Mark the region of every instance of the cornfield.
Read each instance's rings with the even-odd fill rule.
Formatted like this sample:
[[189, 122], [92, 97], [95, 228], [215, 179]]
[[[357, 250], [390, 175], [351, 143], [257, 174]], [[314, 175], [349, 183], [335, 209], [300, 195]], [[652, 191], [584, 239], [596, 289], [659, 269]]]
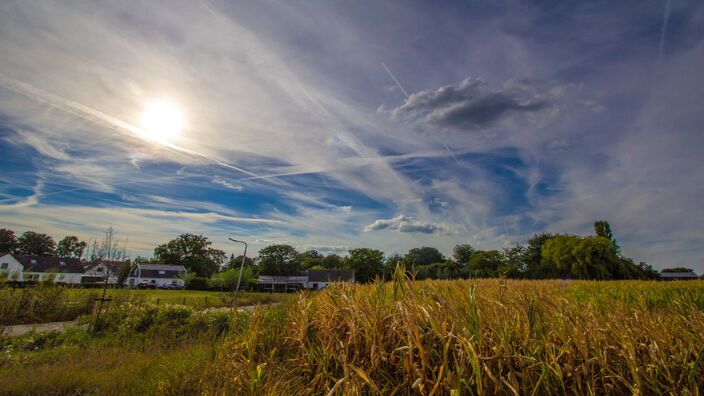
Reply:
[[622, 281], [618, 282], [485, 280], [413, 281], [397, 270], [394, 281], [367, 285], [337, 284], [319, 293], [301, 293], [294, 302], [253, 312], [247, 325], [234, 332], [220, 349], [211, 369], [198, 379], [204, 392], [217, 394], [413, 394], [430, 395], [500, 394], [531, 395], [558, 394], [697, 394], [704, 381], [704, 286], [701, 281], [677, 282]]

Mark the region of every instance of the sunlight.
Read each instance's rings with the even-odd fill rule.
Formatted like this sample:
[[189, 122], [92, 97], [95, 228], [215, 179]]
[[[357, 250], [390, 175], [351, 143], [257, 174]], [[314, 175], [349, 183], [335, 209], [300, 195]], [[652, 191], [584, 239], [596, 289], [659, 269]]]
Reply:
[[141, 132], [144, 138], [164, 143], [169, 142], [180, 134], [185, 125], [183, 113], [178, 105], [170, 101], [164, 100], [159, 100], [148, 103], [145, 107], [140, 119]]

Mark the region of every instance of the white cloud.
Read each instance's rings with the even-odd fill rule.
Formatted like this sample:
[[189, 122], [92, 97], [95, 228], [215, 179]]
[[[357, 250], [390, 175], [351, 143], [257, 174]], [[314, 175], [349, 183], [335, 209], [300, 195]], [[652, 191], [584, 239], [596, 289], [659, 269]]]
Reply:
[[390, 219], [379, 219], [364, 227], [364, 231], [367, 232], [387, 229], [396, 230], [403, 233], [445, 234], [445, 235], [455, 233], [452, 226], [446, 223], [435, 223], [419, 221], [415, 220], [411, 217], [402, 214]]

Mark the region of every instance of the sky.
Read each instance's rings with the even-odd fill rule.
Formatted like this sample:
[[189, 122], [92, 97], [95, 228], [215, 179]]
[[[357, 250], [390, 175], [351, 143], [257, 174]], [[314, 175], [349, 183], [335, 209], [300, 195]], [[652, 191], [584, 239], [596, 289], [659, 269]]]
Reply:
[[[112, 226], [132, 256], [151, 256], [154, 247], [184, 233], [204, 234], [227, 253], [241, 254], [241, 246], [227, 242], [228, 236], [249, 241], [251, 252], [273, 243], [291, 243], [299, 249], [344, 254], [349, 248], [372, 247], [391, 255], [422, 246], [435, 246], [447, 255], [460, 242], [482, 249], [497, 249], [525, 242], [536, 232], [592, 235], [594, 220], [608, 219], [625, 255], [659, 268], [685, 266], [704, 273], [704, 31], [704, 3], [695, 0], [623, 1], [299, 1], [295, 0], [229, 1], [224, 0], [115, 2], [21, 0], [0, 2], [0, 228], [46, 232], [58, 239], [70, 233], [90, 241]], [[156, 102], [173, 109], [157, 118], [155, 129], [144, 122]], [[153, 131], [164, 125], [174, 125], [170, 137]]]

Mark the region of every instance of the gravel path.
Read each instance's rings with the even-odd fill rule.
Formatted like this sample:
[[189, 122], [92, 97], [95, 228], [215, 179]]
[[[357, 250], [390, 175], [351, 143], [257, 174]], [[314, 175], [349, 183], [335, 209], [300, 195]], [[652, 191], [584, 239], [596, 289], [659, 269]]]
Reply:
[[20, 336], [25, 334], [33, 330], [33, 329], [39, 332], [43, 332], [57, 330], [61, 330], [65, 329], [69, 327], [85, 327], [85, 325], [77, 325], [75, 321], [66, 321], [62, 322], [55, 322], [35, 324], [30, 324], [9, 326], [5, 326], [3, 333], [10, 336]]

